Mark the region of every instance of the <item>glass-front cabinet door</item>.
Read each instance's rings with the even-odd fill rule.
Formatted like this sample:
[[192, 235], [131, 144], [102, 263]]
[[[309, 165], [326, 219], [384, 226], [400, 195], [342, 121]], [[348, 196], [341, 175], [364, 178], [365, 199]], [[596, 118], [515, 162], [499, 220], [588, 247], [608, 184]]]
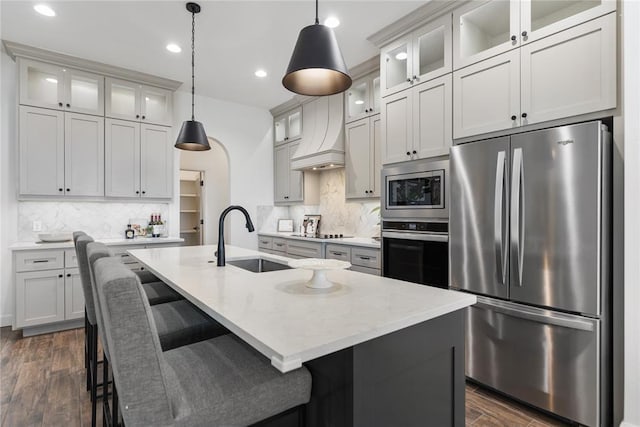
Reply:
[[381, 99], [380, 81], [382, 81], [379, 74], [373, 78], [372, 82], [371, 101], [370, 105], [372, 110], [371, 112], [375, 114], [380, 113]]
[[147, 123], [170, 126], [172, 123], [172, 95], [171, 91], [164, 89], [148, 86], [142, 86], [141, 91], [141, 98], [140, 102], [142, 107], [140, 112], [142, 121]]
[[521, 41], [520, 26], [520, 0], [492, 0], [481, 2], [471, 2], [455, 10], [453, 14], [453, 66], [455, 70], [507, 51], [520, 45]]
[[616, 10], [616, 0], [524, 0], [521, 4], [521, 31], [522, 43], [528, 43], [601, 16]]
[[62, 67], [54, 65], [24, 59], [20, 58], [20, 104], [55, 109], [63, 109], [64, 105], [64, 71]]
[[381, 65], [382, 97], [386, 96], [407, 88], [411, 85], [412, 59], [411, 37], [407, 36], [386, 47], [381, 50]]
[[286, 142], [286, 137], [287, 117], [285, 114], [284, 116], [276, 117], [274, 120], [274, 138], [275, 146]]
[[77, 70], [67, 69], [64, 71], [65, 77], [65, 109], [71, 111], [81, 113], [96, 115], [104, 115], [104, 77], [99, 75]]
[[356, 80], [345, 94], [346, 106], [346, 122], [350, 122], [367, 116], [370, 98], [369, 93], [369, 80], [363, 77], [362, 79]]
[[139, 121], [141, 108], [140, 103], [141, 85], [132, 82], [110, 78], [106, 78], [105, 81], [105, 116], [112, 118], [127, 120]]
[[287, 141], [295, 140], [301, 138], [302, 134], [302, 108], [297, 108], [297, 109], [289, 113], [287, 119], [287, 126], [288, 124], [287, 133]]
[[440, 76], [452, 71], [451, 50], [451, 15], [447, 15], [414, 32], [413, 47], [413, 65], [412, 80], [416, 83], [424, 82]]

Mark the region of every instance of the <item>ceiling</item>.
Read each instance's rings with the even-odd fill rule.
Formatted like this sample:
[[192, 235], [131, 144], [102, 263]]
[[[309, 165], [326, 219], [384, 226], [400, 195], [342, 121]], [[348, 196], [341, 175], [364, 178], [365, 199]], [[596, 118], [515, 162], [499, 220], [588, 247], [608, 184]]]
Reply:
[[[185, 2], [171, 1], [44, 1], [56, 11], [56, 17], [45, 17], [32, 10], [37, 1], [2, 1], [0, 5], [0, 34], [3, 39], [185, 82], [180, 90], [190, 91], [190, 54], [191, 16], [185, 9]], [[300, 29], [314, 22], [314, 2], [309, 0], [271, 1], [199, 1], [203, 11], [196, 16], [196, 94], [264, 108], [271, 108], [291, 98], [292, 94], [282, 87], [281, 82]], [[320, 1], [319, 12], [321, 22], [329, 15], [336, 15], [342, 23], [335, 30], [347, 66], [352, 67], [376, 55], [379, 51], [365, 38], [421, 6], [426, 1]], [[164, 48], [170, 41], [182, 46], [182, 53], [172, 54]], [[253, 75], [259, 67], [268, 72], [267, 78], [259, 79]]]

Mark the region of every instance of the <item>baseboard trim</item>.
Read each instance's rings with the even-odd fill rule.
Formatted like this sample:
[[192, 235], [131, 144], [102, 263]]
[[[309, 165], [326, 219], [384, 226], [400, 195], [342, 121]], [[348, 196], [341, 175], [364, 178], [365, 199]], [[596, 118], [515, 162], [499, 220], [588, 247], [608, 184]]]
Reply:
[[620, 427], [640, 427], [639, 425], [630, 423], [631, 422], [623, 421], [622, 422], [620, 425]]
[[13, 322], [13, 315], [11, 314], [2, 314], [4, 315], [0, 315], [0, 327], [11, 326], [12, 326]]
[[55, 332], [71, 329], [79, 328], [84, 326], [84, 318], [64, 322], [30, 327], [23, 328], [23, 337], [27, 337], [37, 335]]

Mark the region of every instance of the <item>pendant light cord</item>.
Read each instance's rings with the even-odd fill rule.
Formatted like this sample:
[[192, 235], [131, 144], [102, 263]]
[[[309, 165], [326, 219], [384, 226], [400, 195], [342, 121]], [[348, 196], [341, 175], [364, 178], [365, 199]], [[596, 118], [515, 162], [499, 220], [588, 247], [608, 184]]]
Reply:
[[316, 0], [316, 9], [315, 24], [319, 24], [318, 13], [318, 0]]
[[194, 71], [195, 67], [195, 12], [192, 12], [192, 42], [191, 46], [192, 54], [192, 76], [191, 74], [192, 80], [192, 121], [195, 121], [194, 110], [195, 85], [195, 75]]

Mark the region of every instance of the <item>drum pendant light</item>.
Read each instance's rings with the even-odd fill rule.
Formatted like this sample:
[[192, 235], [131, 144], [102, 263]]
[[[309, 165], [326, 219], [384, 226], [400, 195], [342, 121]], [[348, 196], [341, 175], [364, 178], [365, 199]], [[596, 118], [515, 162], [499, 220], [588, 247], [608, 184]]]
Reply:
[[300, 32], [286, 73], [282, 80], [283, 86], [294, 93], [311, 96], [320, 96], [331, 95], [345, 91], [351, 86], [352, 82], [343, 58], [334, 33], [332, 29], [319, 23], [318, 16], [318, 0], [316, 0], [316, 13], [315, 24], [303, 28]]
[[195, 75], [194, 71], [195, 67], [195, 14], [200, 12], [201, 8], [197, 3], [190, 2], [186, 4], [186, 8], [192, 15], [192, 42], [191, 46], [192, 54], [192, 59], [191, 63], [192, 71], [192, 91], [191, 89], [192, 101], [191, 105], [192, 113], [191, 120], [184, 121], [174, 147], [179, 149], [193, 151], [203, 151], [211, 149], [203, 126], [201, 122], [195, 121], [194, 112], [195, 84]]

